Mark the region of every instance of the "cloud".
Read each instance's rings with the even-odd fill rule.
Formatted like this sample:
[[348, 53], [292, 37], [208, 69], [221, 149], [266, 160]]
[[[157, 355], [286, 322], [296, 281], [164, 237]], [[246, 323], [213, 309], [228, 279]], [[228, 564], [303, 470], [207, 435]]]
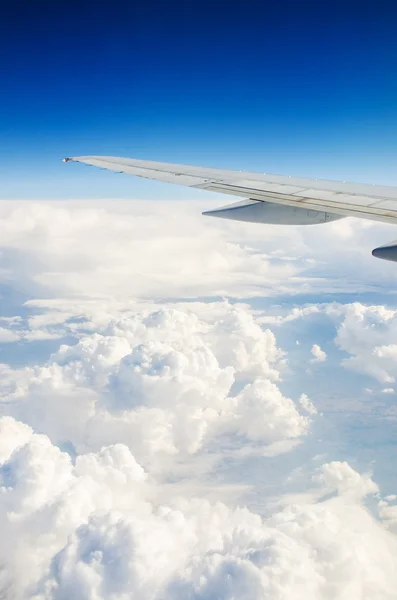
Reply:
[[[146, 466], [155, 460], [158, 468], [165, 456], [194, 454], [212, 446], [222, 447], [222, 441], [235, 436], [268, 445], [301, 438], [308, 433], [314, 408], [302, 405], [306, 415], [300, 413], [298, 404], [283, 395], [277, 385], [285, 363], [284, 354], [277, 346], [274, 334], [258, 325], [247, 307], [221, 302], [209, 304], [195, 303], [194, 307], [145, 309], [129, 313], [102, 323], [101, 333], [81, 334], [79, 341], [73, 345], [61, 344], [46, 362], [13, 369], [3, 364], [0, 392], [3, 402], [2, 412], [20, 419], [59, 444], [72, 444], [75, 451], [99, 450], [102, 445], [123, 441]], [[81, 322], [83, 332], [87, 324]]]
[[299, 402], [304, 411], [305, 411], [310, 414], [313, 415], [317, 414], [317, 410], [313, 403], [311, 401], [306, 394], [302, 394], [299, 399]]
[[390, 495], [379, 501], [378, 506], [378, 514], [384, 525], [390, 530], [397, 534], [397, 506], [396, 502], [397, 496], [395, 495]]
[[389, 285], [394, 266], [371, 257], [371, 249], [392, 234], [390, 227], [360, 220], [348, 219], [317, 227], [270, 226], [229, 222], [201, 217], [200, 211], [209, 205], [192, 202], [139, 202], [135, 201], [91, 202], [13, 202], [1, 202], [0, 213], [1, 282], [14, 285], [30, 297], [45, 296], [50, 297], [71, 296], [81, 297], [188, 298], [202, 296], [250, 297], [255, 296], [314, 292], [321, 294], [332, 291], [366, 291]]
[[[345, 303], [333, 303], [312, 304], [293, 308], [280, 315], [266, 315], [259, 317], [258, 321], [269, 326], [283, 326], [299, 320], [322, 319], [329, 319], [334, 324], [336, 333], [334, 341], [339, 350], [350, 355], [341, 360], [341, 364], [344, 368], [373, 377], [381, 383], [393, 383], [395, 379], [395, 372], [397, 364], [397, 309], [382, 305], [367, 305], [359, 302]], [[315, 359], [323, 360], [323, 350], [315, 343], [312, 348], [312, 353], [315, 357], [311, 362], [319, 362]]]
[[323, 351], [319, 345], [315, 344], [312, 346], [311, 353], [314, 358], [309, 362], [314, 363], [324, 362], [327, 358], [327, 354]]
[[339, 462], [335, 461], [322, 466], [320, 474], [313, 478], [318, 481], [331, 491], [335, 490], [340, 494], [347, 496], [353, 495], [358, 498], [362, 498], [368, 495], [377, 493], [379, 490], [378, 486], [373, 482], [369, 475], [360, 475], [345, 462]]
[[0, 327], [0, 343], [11, 342], [17, 341], [20, 339], [18, 335], [6, 328]]
[[[1, 559], [10, 573], [16, 574], [13, 591], [24, 597], [59, 599], [69, 597], [114, 599], [138, 596], [143, 599], [170, 598], [235, 598], [237, 591], [243, 598], [252, 599], [268, 595], [274, 598], [307, 597], [308, 593], [318, 598], [342, 598], [348, 588], [352, 599], [375, 593], [380, 597], [392, 599], [397, 582], [394, 563], [397, 552], [397, 539], [369, 514], [363, 504], [365, 497], [378, 491], [376, 484], [367, 476], [362, 476], [345, 463], [332, 462], [322, 466], [316, 479], [320, 487], [310, 495], [304, 495], [293, 504], [279, 507], [266, 520], [246, 509], [229, 507], [222, 503], [211, 503], [204, 498], [174, 498], [168, 503], [161, 502], [161, 495], [153, 495], [159, 485], [149, 477], [123, 444], [106, 447], [98, 452], [78, 456], [74, 465], [68, 455], [52, 445], [47, 437], [27, 430], [26, 426], [4, 417], [0, 422], [4, 439], [15, 448], [1, 466], [0, 514], [8, 542], [0, 542]], [[337, 496], [315, 501], [315, 495], [325, 495], [335, 491]]]
[[352, 356], [344, 360], [342, 364], [346, 367], [353, 370], [368, 374], [385, 383], [393, 383], [395, 370], [397, 363], [397, 347], [395, 343], [397, 331], [397, 310], [387, 308], [383, 306], [366, 306], [359, 303], [354, 303], [344, 307], [344, 318], [338, 329], [335, 343], [342, 349], [349, 352]]
[[131, 202], [118, 202], [111, 203], [34, 203], [2, 203], [0, 207], [0, 236], [2, 279], [5, 283], [13, 282], [30, 295], [109, 297], [119, 296], [141, 298], [216, 296], [259, 295], [266, 288], [270, 294], [273, 289], [288, 287], [283, 284], [299, 271], [294, 265], [272, 261], [246, 244], [231, 240], [227, 230], [213, 224], [212, 220], [203, 218], [189, 207], [189, 203]]
[[[327, 357], [309, 333], [296, 347], [298, 319], [329, 319], [334, 326], [331, 336], [344, 354], [344, 367], [377, 377], [387, 391], [394, 370], [395, 313], [390, 309], [359, 304], [324, 303], [290, 307], [297, 295], [369, 289], [387, 281], [392, 266], [375, 261], [368, 254], [373, 239], [388, 230], [350, 219], [321, 229], [258, 227], [200, 218], [198, 206], [179, 203], [4, 203], [0, 205], [0, 283], [4, 286], [7, 312], [1, 320], [0, 411], [0, 584], [11, 599], [60, 600], [67, 598], [124, 600], [137, 597], [141, 599], [278, 598], [394, 598], [396, 586], [395, 504], [391, 494], [384, 498], [371, 476], [334, 457], [318, 412], [319, 400], [294, 373], [287, 348], [290, 334], [296, 353], [312, 351], [315, 362]], [[311, 444], [321, 449], [323, 466], [313, 468]], [[295, 465], [301, 479], [288, 477]], [[28, 301], [17, 307], [18, 294]], [[377, 517], [370, 513], [376, 499]], [[323, 366], [325, 386], [329, 366]], [[255, 297], [251, 305], [240, 300]], [[316, 341], [324, 342], [316, 329]]]

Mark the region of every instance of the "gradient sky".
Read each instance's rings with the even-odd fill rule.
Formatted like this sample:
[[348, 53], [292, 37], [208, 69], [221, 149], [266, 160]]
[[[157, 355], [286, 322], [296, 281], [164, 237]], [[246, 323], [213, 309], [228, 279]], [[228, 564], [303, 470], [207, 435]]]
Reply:
[[59, 160], [67, 155], [103, 154], [206, 165], [381, 183], [397, 184], [397, 78], [396, 5], [392, 2], [234, 2], [94, 2], [24, 2], [3, 8], [0, 30], [1, 79], [0, 116], [0, 198], [37, 198], [186, 197], [186, 190], [91, 170], [78, 165], [64, 166]]

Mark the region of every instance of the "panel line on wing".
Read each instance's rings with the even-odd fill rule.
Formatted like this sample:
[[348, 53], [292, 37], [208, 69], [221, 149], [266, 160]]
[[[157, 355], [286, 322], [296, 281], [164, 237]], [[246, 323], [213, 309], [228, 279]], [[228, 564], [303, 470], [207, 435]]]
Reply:
[[321, 203], [317, 202], [311, 198], [279, 194], [275, 192], [267, 192], [253, 188], [243, 188], [231, 185], [222, 185], [215, 183], [214, 185], [208, 186], [205, 189], [212, 191], [247, 197], [257, 200], [268, 201], [269, 199], [286, 205], [295, 206], [304, 204], [308, 209], [319, 210], [329, 209], [329, 211], [346, 216], [358, 216], [371, 219], [375, 216], [382, 221], [395, 223], [397, 220], [397, 212], [374, 208], [368, 210], [369, 206], [363, 206], [351, 204], [345, 204], [334, 201], [321, 200]]
[[[397, 187], [332, 181], [320, 179], [312, 179], [279, 175], [203, 167], [117, 157], [105, 156], [77, 156], [68, 158], [67, 161], [79, 162], [111, 170], [122, 170], [131, 175], [145, 177], [144, 170], [149, 173], [148, 178], [163, 180], [162, 177], [167, 177], [167, 181], [176, 183], [177, 179], [191, 178], [191, 182], [182, 184], [190, 186], [198, 182], [202, 183], [210, 181], [240, 186], [246, 182], [246, 187], [263, 189], [268, 187], [269, 191], [282, 192], [286, 190], [276, 189], [285, 186], [295, 187], [295, 191], [289, 190], [285, 193], [302, 194], [309, 188], [312, 192], [308, 196], [317, 194], [320, 200], [327, 199], [326, 195], [343, 194], [350, 197], [357, 195], [371, 200], [371, 204], [383, 200], [397, 201]], [[367, 199], [366, 204], [370, 204]]]

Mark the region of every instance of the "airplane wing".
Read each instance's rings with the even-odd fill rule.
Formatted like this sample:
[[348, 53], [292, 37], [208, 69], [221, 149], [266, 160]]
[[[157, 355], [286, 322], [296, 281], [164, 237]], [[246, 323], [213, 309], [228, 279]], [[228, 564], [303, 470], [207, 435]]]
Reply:
[[[203, 213], [207, 215], [230, 219], [263, 223], [294, 224], [312, 224], [328, 222], [346, 216], [350, 216], [397, 224], [397, 187], [383, 186], [301, 178], [241, 171], [218, 169], [106, 156], [81, 156], [65, 158], [64, 162], [79, 162], [105, 169], [169, 183], [245, 198], [246, 200]], [[373, 250], [373, 255], [388, 260], [397, 261], [397, 242]]]

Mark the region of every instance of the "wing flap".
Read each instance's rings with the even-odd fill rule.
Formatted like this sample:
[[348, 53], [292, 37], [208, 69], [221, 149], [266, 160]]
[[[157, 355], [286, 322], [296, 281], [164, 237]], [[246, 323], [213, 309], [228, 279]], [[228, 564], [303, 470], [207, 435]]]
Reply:
[[[287, 195], [264, 191], [253, 188], [242, 188], [231, 185], [219, 184], [204, 185], [203, 189], [216, 192], [238, 196], [260, 201], [276, 203], [287, 206], [294, 206], [310, 210], [323, 211], [343, 216], [351, 216], [376, 220], [383, 222], [397, 223], [397, 200], [394, 204], [395, 210], [381, 208], [374, 206], [365, 206], [358, 204], [349, 204], [332, 200], [323, 200], [300, 196]], [[202, 186], [196, 186], [201, 188]]]

